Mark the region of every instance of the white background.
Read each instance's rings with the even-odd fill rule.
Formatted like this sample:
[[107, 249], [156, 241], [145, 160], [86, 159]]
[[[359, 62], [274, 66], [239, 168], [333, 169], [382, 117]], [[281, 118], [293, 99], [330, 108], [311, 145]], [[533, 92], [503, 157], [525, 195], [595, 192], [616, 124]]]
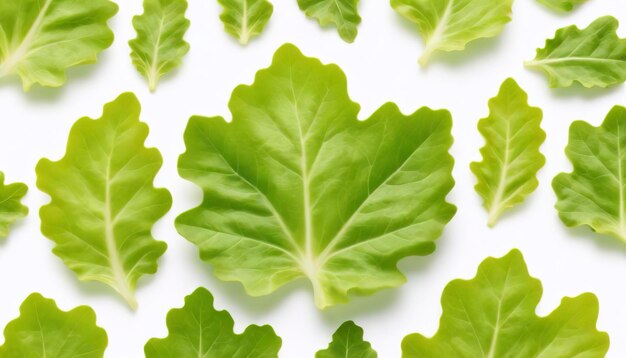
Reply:
[[[166, 336], [165, 315], [170, 308], [183, 306], [183, 297], [202, 285], [214, 294], [216, 307], [230, 311], [240, 332], [249, 324], [271, 324], [283, 340], [281, 357], [312, 357], [316, 350], [326, 347], [335, 329], [348, 318], [360, 324], [380, 357], [399, 357], [402, 337], [415, 331], [431, 336], [439, 325], [441, 289], [453, 278], [472, 278], [479, 263], [488, 256], [501, 256], [517, 246], [523, 252], [532, 275], [542, 280], [545, 292], [537, 313], [546, 315], [558, 305], [562, 297], [590, 291], [598, 295], [601, 306], [598, 327], [611, 335], [610, 357], [626, 357], [626, 244], [595, 234], [586, 228], [566, 229], [556, 216], [551, 180], [558, 172], [571, 170], [563, 152], [572, 120], [583, 119], [598, 125], [614, 104], [626, 105], [626, 87], [618, 86], [607, 90], [549, 89], [544, 75], [526, 70], [521, 63], [534, 57], [535, 50], [560, 27], [575, 24], [584, 27], [599, 16], [612, 14], [625, 23], [619, 34], [626, 38], [626, 2], [622, 0], [592, 0], [569, 15], [556, 14], [532, 0], [517, 0], [511, 21], [499, 38], [475, 41], [465, 52], [436, 56], [428, 69], [420, 69], [416, 63], [423, 44], [416, 31], [390, 8], [387, 0], [363, 0], [360, 9], [363, 20], [355, 44], [344, 43], [333, 29], [322, 29], [298, 10], [295, 0], [274, 0], [275, 10], [266, 32], [244, 48], [223, 31], [216, 0], [190, 0], [188, 15], [192, 23], [186, 37], [192, 48], [181, 68], [165, 78], [154, 95], [131, 65], [127, 41], [134, 37], [130, 18], [142, 12], [140, 1], [120, 1], [120, 10], [111, 23], [116, 36], [114, 45], [99, 56], [99, 63], [70, 70], [68, 84], [60, 89], [35, 88], [24, 94], [16, 77], [0, 82], [0, 166], [8, 182], [23, 181], [31, 187], [26, 201], [32, 212], [0, 245], [0, 328], [17, 316], [21, 301], [34, 290], [55, 299], [63, 310], [86, 303], [96, 310], [99, 324], [107, 330], [109, 338], [107, 357], [141, 357], [148, 338]], [[264, 298], [247, 297], [240, 284], [220, 282], [211, 275], [211, 267], [200, 260], [196, 248], [177, 234], [172, 223], [178, 214], [200, 203], [201, 191], [176, 175], [177, 156], [184, 151], [182, 132], [192, 114], [230, 116], [226, 105], [235, 85], [251, 82], [256, 71], [269, 65], [274, 51], [285, 42], [295, 43], [305, 54], [338, 64], [347, 74], [351, 97], [363, 106], [360, 116], [363, 120], [386, 101], [396, 102], [406, 114], [422, 106], [450, 109], [454, 119], [455, 187], [448, 199], [459, 207], [457, 215], [447, 227], [436, 252], [429, 257], [404, 259], [399, 265], [409, 280], [404, 286], [353, 299], [350, 304], [319, 312], [315, 307], [306, 281], [295, 282]], [[141, 279], [137, 293], [139, 309], [133, 313], [114, 292], [100, 283], [82, 283], [51, 252], [53, 244], [39, 233], [38, 208], [49, 199], [36, 189], [34, 166], [42, 156], [55, 160], [63, 156], [70, 127], [81, 116], [100, 117], [103, 105], [125, 91], [135, 91], [143, 106], [142, 119], [152, 128], [147, 145], [159, 147], [165, 162], [155, 184], [170, 189], [175, 200], [171, 211], [153, 228], [155, 238], [168, 242], [169, 248], [160, 260], [158, 274]], [[504, 217], [494, 230], [486, 227], [486, 214], [474, 189], [475, 179], [469, 171], [469, 162], [480, 159], [478, 150], [484, 144], [476, 128], [477, 121], [488, 114], [487, 101], [496, 94], [502, 81], [512, 75], [529, 94], [531, 104], [542, 108], [547, 139], [542, 149], [548, 162], [539, 174], [540, 186], [525, 204]]]

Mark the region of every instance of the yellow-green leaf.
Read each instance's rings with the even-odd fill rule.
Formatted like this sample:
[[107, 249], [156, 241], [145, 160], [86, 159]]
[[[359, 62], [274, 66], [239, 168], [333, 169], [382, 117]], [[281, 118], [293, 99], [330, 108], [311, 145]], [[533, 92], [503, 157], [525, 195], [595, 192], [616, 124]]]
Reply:
[[423, 66], [427, 66], [434, 52], [441, 51], [463, 51], [469, 42], [482, 38], [493, 37], [501, 33], [504, 27], [511, 19], [511, 11], [513, 0], [391, 0], [391, 6], [402, 16], [415, 23], [425, 42], [425, 46], [419, 62]]
[[226, 31], [238, 39], [240, 43], [244, 45], [248, 43], [251, 38], [260, 35], [271, 16], [273, 12], [273, 7], [271, 3], [266, 0], [217, 0], [223, 8], [220, 18], [224, 25]]
[[128, 42], [132, 50], [131, 55], [133, 63], [137, 69], [147, 80], [151, 91], [155, 90], [159, 80], [162, 76], [182, 64], [182, 59], [189, 50], [189, 44], [184, 40], [184, 36], [190, 24], [189, 20], [185, 16], [187, 5], [187, 0], [143, 0], [144, 14], [133, 17], [133, 25], [137, 33], [137, 37]]
[[170, 209], [172, 200], [168, 190], [154, 188], [153, 181], [162, 164], [162, 157], [156, 148], [145, 148], [144, 143], [148, 134], [148, 125], [139, 121], [140, 105], [133, 93], [125, 93], [106, 105], [100, 119], [80, 118], [70, 130], [65, 157], [55, 162], [42, 158], [37, 165], [37, 187], [51, 197], [50, 203], [42, 207], [40, 211], [42, 233], [57, 244], [53, 250], [81, 280], [102, 282], [115, 289], [133, 308], [137, 304], [134, 295], [137, 281], [142, 275], [155, 273], [157, 269], [157, 259], [165, 252], [167, 244], [153, 239], [151, 232], [152, 225]]
[[558, 30], [554, 38], [547, 40], [544, 48], [537, 50], [536, 58], [525, 63], [528, 68], [542, 70], [548, 77], [550, 87], [570, 87], [575, 81], [588, 88], [597, 87], [606, 87], [626, 81], [626, 39], [619, 38], [617, 34], [619, 23], [614, 17], [606, 16], [596, 20], [582, 31], [575, 26], [566, 27]]
[[478, 179], [476, 190], [483, 199], [483, 205], [487, 209], [489, 218], [489, 225], [493, 226], [503, 212], [519, 204], [537, 188], [538, 182], [536, 175], [545, 163], [545, 157], [540, 153], [539, 149], [546, 137], [545, 133], [541, 128], [542, 113], [541, 109], [529, 106], [527, 95], [513, 79], [509, 78], [502, 84], [499, 94], [489, 102], [490, 113], [489, 117], [479, 120], [478, 128], [486, 142], [485, 146], [480, 150], [483, 158], [481, 162], [475, 162], [471, 164], [471, 169]]
[[240, 334], [234, 333], [234, 322], [230, 314], [226, 311], [217, 311], [213, 306], [213, 297], [209, 291], [203, 288], [198, 288], [190, 295], [185, 298], [185, 305], [181, 308], [173, 309], [168, 312], [166, 321], [169, 333], [166, 338], [153, 338], [148, 341], [144, 348], [146, 358], [200, 357], [231, 358], [276, 358], [283, 342], [275, 333], [271, 326], [250, 325]]
[[0, 0], [0, 78], [17, 73], [21, 78], [24, 90], [29, 90], [33, 84], [58, 88], [66, 82], [66, 69], [76, 65], [96, 62], [97, 54], [111, 45], [114, 37], [106, 22], [118, 11], [117, 4], [107, 0], [76, 1], [72, 0]]
[[363, 329], [355, 324], [353, 321], [344, 322], [333, 335], [333, 340], [326, 349], [318, 351], [315, 356], [315, 358], [377, 358], [377, 353], [371, 347], [371, 343], [364, 341], [363, 334]]
[[541, 3], [554, 10], [568, 12], [573, 10], [577, 6], [587, 1], [588, 0], [537, 0]]
[[520, 357], [564, 357], [601, 358], [605, 356], [609, 347], [609, 338], [607, 334], [596, 329], [599, 307], [596, 296], [588, 292], [573, 298], [565, 297], [557, 308], [545, 317], [538, 317], [535, 312], [542, 295], [542, 287], [540, 281], [530, 276], [520, 251], [514, 250], [500, 259], [488, 258], [479, 267], [476, 276], [470, 280], [454, 280], [447, 285], [441, 297], [442, 313], [439, 329], [433, 337], [428, 338], [420, 334], [412, 334], [404, 338], [402, 345], [402, 358], [484, 357], [497, 358]]
[[349, 99], [345, 75], [336, 65], [322, 65], [318, 59], [306, 57], [293, 45], [285, 45], [278, 50], [270, 67], [258, 72], [253, 85], [236, 87], [229, 103], [233, 118], [230, 124], [220, 117], [191, 117], [185, 132], [186, 152], [179, 157], [179, 175], [199, 185], [204, 194], [203, 204], [177, 217], [176, 224], [179, 233], [199, 247], [201, 258], [211, 263], [216, 277], [226, 281], [240, 281], [251, 296], [267, 295], [296, 278], [308, 279], [314, 292], [316, 304], [321, 308], [348, 301], [350, 293], [366, 294], [403, 284], [406, 279], [397, 267], [397, 261], [406, 256], [431, 254], [435, 249], [435, 242], [457, 209], [445, 200], [454, 183], [451, 175], [453, 160], [450, 155], [452, 119], [448, 111], [423, 108], [409, 115], [403, 115], [395, 104], [387, 103], [365, 121], [358, 121], [359, 106]]
[[576, 121], [570, 126], [569, 135], [569, 143], [566, 149], [566, 153], [573, 166], [573, 171], [569, 173], [562, 173], [556, 176], [553, 181], [553, 187], [558, 199], [556, 207], [562, 220], [568, 227], [587, 226], [596, 232], [612, 236], [626, 241], [626, 108], [616, 105], [607, 116], [601, 126], [595, 127], [583, 121]]
[[100, 358], [104, 356], [104, 352], [107, 346], [107, 335], [104, 329], [97, 326], [95, 312], [89, 306], [80, 306], [66, 312], [59, 309], [54, 300], [45, 298], [38, 293], [33, 293], [25, 299], [20, 308], [20, 316], [7, 324], [4, 331], [5, 341], [0, 348], [0, 358], [11, 358]]
[[28, 188], [25, 184], [21, 183], [4, 184], [4, 173], [0, 172], [0, 238], [4, 238], [8, 236], [10, 227], [14, 223], [28, 214], [28, 208], [21, 203], [22, 198], [26, 195]]
[[321, 26], [327, 26], [332, 25], [336, 27], [339, 34], [343, 40], [350, 43], [354, 41], [358, 32], [358, 26], [361, 21], [358, 11], [358, 6], [359, 0], [298, 0], [298, 4], [301, 10], [309, 17], [316, 19]]

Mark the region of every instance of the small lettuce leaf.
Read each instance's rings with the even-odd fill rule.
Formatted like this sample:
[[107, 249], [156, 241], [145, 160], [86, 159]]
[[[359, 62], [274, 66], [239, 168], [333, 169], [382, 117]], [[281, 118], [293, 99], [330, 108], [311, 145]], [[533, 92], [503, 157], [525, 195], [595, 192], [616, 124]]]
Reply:
[[626, 241], [626, 154], [626, 108], [616, 105], [610, 112], [600, 127], [594, 127], [583, 121], [576, 121], [570, 126], [569, 137], [569, 143], [566, 149], [566, 154], [573, 166], [573, 171], [569, 173], [561, 173], [554, 178], [553, 187], [558, 199], [556, 206], [561, 219], [567, 227], [589, 226], [593, 231], [611, 236]]
[[21, 78], [24, 90], [28, 91], [33, 84], [51, 87], [61, 87], [66, 81], [66, 69], [76, 65], [96, 62], [97, 54], [112, 45], [114, 36], [106, 22], [117, 12], [118, 6], [113, 2], [106, 0], [77, 1], [73, 0], [0, 0], [0, 78], [17, 73]]
[[198, 288], [190, 295], [186, 297], [184, 307], [177, 309], [173, 309], [168, 312], [166, 320], [169, 333], [166, 338], [152, 338], [146, 343], [144, 350], [146, 358], [196, 357], [269, 358], [278, 357], [278, 353], [282, 344], [281, 338], [277, 336], [271, 326], [248, 326], [241, 335], [233, 332], [234, 322], [230, 314], [226, 311], [216, 311], [213, 305], [214, 299], [210, 292], [203, 288]]
[[426, 67], [435, 51], [463, 51], [469, 42], [482, 38], [494, 37], [502, 32], [504, 27], [511, 19], [512, 4], [514, 0], [391, 0], [391, 6], [402, 16], [415, 23], [425, 42], [425, 47], [418, 63]]
[[148, 134], [148, 125], [139, 121], [140, 105], [134, 94], [126, 92], [104, 107], [101, 119], [80, 118], [70, 130], [65, 157], [55, 162], [42, 158], [37, 165], [37, 186], [51, 197], [51, 202], [40, 209], [42, 233], [57, 244], [53, 251], [81, 280], [102, 282], [112, 287], [134, 308], [137, 304], [134, 296], [137, 280], [145, 274], [154, 274], [157, 269], [157, 260], [166, 250], [166, 243], [152, 239], [151, 226], [170, 209], [172, 199], [167, 189], [154, 189], [153, 180], [162, 164], [162, 157], [156, 148], [144, 148], [144, 142]]
[[71, 357], [98, 358], [103, 357], [108, 341], [105, 330], [97, 326], [95, 312], [89, 306], [80, 306], [66, 312], [59, 309], [54, 300], [45, 298], [38, 293], [34, 293], [27, 297], [20, 307], [20, 316], [7, 324], [4, 331], [5, 340], [4, 345], [0, 346], [0, 357], [5, 358], [64, 358]]
[[182, 64], [182, 59], [189, 50], [189, 44], [184, 40], [184, 36], [190, 24], [189, 20], [185, 16], [187, 5], [187, 0], [143, 0], [144, 14], [133, 17], [133, 25], [137, 33], [137, 37], [129, 42], [132, 51], [131, 55], [132, 61], [137, 70], [148, 80], [149, 88], [153, 92], [156, 88], [160, 77]]
[[358, 32], [358, 26], [361, 21], [358, 11], [358, 4], [359, 0], [298, 0], [298, 4], [300, 8], [308, 17], [316, 19], [321, 26], [335, 25], [340, 36], [345, 42], [352, 43], [355, 39]]
[[223, 8], [220, 18], [224, 25], [226, 32], [237, 38], [239, 42], [243, 45], [247, 44], [251, 38], [260, 35], [268, 22], [273, 12], [273, 5], [266, 0], [217, 0]]
[[270, 67], [258, 72], [253, 86], [238, 86], [233, 92], [229, 106], [233, 116], [231, 124], [220, 117], [191, 117], [185, 132], [186, 152], [180, 156], [178, 166], [180, 175], [201, 187], [204, 193], [203, 204], [177, 217], [176, 226], [180, 234], [199, 247], [201, 258], [211, 263], [218, 279], [241, 282], [248, 293], [254, 296], [265, 295], [298, 278], [306, 278], [311, 282], [317, 306], [321, 308], [349, 301], [349, 293], [367, 294], [404, 284], [405, 278], [395, 265], [401, 258], [413, 255], [428, 255], [434, 251], [436, 240], [457, 209], [445, 200], [454, 183], [451, 173], [454, 162], [448, 151], [453, 141], [451, 134], [452, 119], [448, 111], [423, 108], [410, 115], [403, 115], [395, 104], [385, 104], [365, 121], [358, 121], [359, 106], [348, 98], [345, 75], [336, 65], [322, 65], [318, 59], [305, 57], [294, 45], [285, 45], [278, 50]]
[[28, 213], [28, 208], [21, 203], [22, 198], [26, 195], [28, 188], [25, 184], [21, 183], [4, 184], [4, 173], [0, 171], [0, 238], [4, 238], [8, 236], [10, 226], [18, 220], [24, 218]]
[[564, 297], [559, 306], [546, 317], [538, 317], [535, 312], [542, 295], [542, 284], [530, 276], [521, 253], [515, 249], [500, 259], [488, 258], [479, 267], [475, 278], [468, 280], [454, 280], [447, 285], [443, 292], [441, 300], [443, 311], [438, 332], [430, 339], [418, 334], [412, 334], [404, 338], [402, 345], [403, 358], [475, 357], [583, 357], [587, 358], [604, 357], [609, 347], [609, 338], [607, 334], [596, 329], [599, 306], [596, 296], [590, 293], [585, 293], [574, 298]]
[[566, 27], [558, 30], [554, 38], [547, 40], [544, 49], [538, 49], [535, 60], [524, 62], [528, 68], [541, 70], [548, 76], [550, 87], [570, 87], [575, 81], [588, 88], [597, 87], [605, 88], [626, 81], [626, 39], [620, 39], [616, 33], [619, 26], [618, 20], [610, 16], [606, 16], [597, 19], [585, 29], [581, 30], [574, 26]]
[[490, 113], [489, 117], [479, 120], [478, 128], [486, 142], [485, 146], [480, 150], [483, 158], [481, 162], [471, 162], [471, 169], [478, 179], [475, 189], [483, 199], [483, 205], [487, 209], [489, 218], [488, 222], [489, 226], [493, 226], [504, 211], [520, 203], [538, 187], [538, 181], [536, 175], [545, 163], [545, 157], [540, 153], [539, 149], [546, 137], [545, 133], [540, 126], [543, 115], [541, 109], [529, 106], [527, 94], [522, 90], [514, 79], [509, 78], [502, 84], [498, 96], [491, 99], [489, 103]]
[[327, 349], [321, 350], [316, 353], [315, 358], [377, 358], [377, 353], [371, 348], [371, 344], [363, 339], [363, 329], [350, 320], [341, 325], [337, 331], [333, 335], [333, 339]]
[[552, 9], [559, 11], [568, 12], [573, 10], [577, 6], [587, 1], [588, 0], [537, 0], [541, 3]]

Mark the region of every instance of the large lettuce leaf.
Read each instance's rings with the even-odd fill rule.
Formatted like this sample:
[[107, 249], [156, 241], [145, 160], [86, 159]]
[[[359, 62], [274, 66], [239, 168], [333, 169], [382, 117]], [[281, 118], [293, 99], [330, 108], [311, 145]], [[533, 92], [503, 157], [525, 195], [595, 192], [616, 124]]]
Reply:
[[148, 341], [144, 348], [146, 358], [198, 357], [259, 358], [272, 358], [277, 357], [282, 341], [270, 326], [249, 326], [240, 334], [234, 334], [234, 322], [230, 314], [225, 311], [217, 311], [213, 306], [213, 297], [209, 291], [203, 288], [198, 288], [190, 295], [185, 298], [185, 305], [181, 308], [173, 309], [169, 311], [166, 318], [169, 335], [164, 338], [153, 338]]
[[599, 307], [596, 295], [585, 293], [573, 298], [565, 297], [556, 309], [545, 317], [538, 317], [535, 312], [542, 295], [541, 281], [530, 277], [520, 251], [514, 250], [503, 258], [488, 258], [479, 267], [475, 278], [468, 280], [455, 280], [449, 283], [444, 290], [441, 300], [443, 311], [438, 332], [430, 339], [420, 334], [411, 334], [403, 339], [402, 348], [403, 358], [482, 357], [498, 358], [513, 357], [537, 357], [541, 358], [564, 357], [603, 358], [609, 347], [609, 338], [607, 334], [596, 329]]
[[419, 62], [423, 67], [428, 64], [432, 55], [437, 51], [463, 51], [469, 42], [482, 38], [493, 37], [501, 33], [504, 27], [511, 19], [511, 11], [513, 0], [391, 0], [391, 6], [402, 16], [415, 23], [425, 42], [425, 46]]
[[365, 294], [404, 284], [405, 278], [395, 265], [401, 258], [412, 255], [426, 255], [435, 251], [435, 241], [457, 209], [445, 200], [454, 183], [451, 175], [453, 160], [448, 152], [453, 140], [451, 134], [452, 121], [449, 112], [423, 108], [410, 115], [403, 115], [393, 103], [385, 104], [366, 121], [357, 121], [359, 106], [348, 98], [345, 75], [336, 65], [321, 65], [318, 59], [305, 57], [291, 44], [278, 49], [271, 67], [258, 72], [253, 85], [236, 87], [229, 102], [233, 118], [230, 124], [220, 117], [192, 117], [185, 132], [186, 152], [179, 158], [179, 174], [203, 188], [204, 198], [201, 205], [179, 216], [176, 221], [178, 232], [199, 247], [202, 258], [213, 265], [216, 276], [225, 281], [240, 281], [250, 295], [266, 295], [287, 283], [301, 277], [308, 278], [314, 291], [316, 304], [321, 308], [348, 301], [349, 292]]
[[475, 162], [471, 164], [471, 169], [478, 179], [476, 190], [483, 199], [483, 205], [488, 210], [488, 224], [493, 227], [501, 214], [505, 211], [520, 203], [538, 187], [538, 181], [536, 175], [539, 170], [545, 163], [545, 157], [540, 153], [539, 149], [546, 137], [545, 133], [541, 128], [542, 112], [540, 108], [528, 106], [528, 96], [519, 86], [511, 77], [502, 84], [498, 96], [489, 101], [490, 116], [480, 120], [478, 126], [479, 130], [486, 140], [486, 145], [480, 150], [483, 157], [482, 162]]
[[136, 68], [147, 80], [151, 91], [156, 89], [160, 77], [182, 64], [182, 59], [189, 50], [189, 44], [184, 40], [184, 36], [190, 24], [189, 20], [185, 16], [187, 5], [187, 0], [143, 0], [144, 14], [133, 17], [133, 25], [137, 33], [137, 37], [128, 43], [132, 50], [131, 55], [132, 61]]
[[96, 325], [96, 316], [94, 310], [87, 306], [80, 306], [66, 312], [59, 309], [54, 300], [45, 298], [37, 293], [33, 293], [25, 299], [20, 308], [20, 316], [7, 324], [4, 331], [5, 341], [0, 348], [0, 358], [67, 358], [71, 357], [92, 358], [102, 358], [108, 342], [106, 331]]
[[70, 130], [65, 157], [55, 162], [42, 158], [36, 167], [37, 177], [37, 186], [51, 197], [51, 202], [40, 209], [42, 233], [57, 244], [53, 252], [62, 259], [69, 268], [75, 272], [80, 280], [93, 280], [102, 282], [112, 287], [134, 308], [137, 304], [134, 295], [137, 280], [145, 274], [154, 274], [157, 269], [157, 260], [166, 250], [166, 243], [152, 239], [151, 226], [170, 209], [172, 199], [167, 189], [155, 189], [152, 181], [162, 165], [161, 155], [156, 148], [144, 148], [144, 142], [148, 134], [148, 125], [139, 121], [140, 105], [133, 93], [125, 93], [104, 107], [101, 119], [80, 118]]
[[22, 198], [26, 195], [28, 188], [25, 184], [21, 183], [4, 184], [4, 173], [0, 171], [0, 238], [8, 237], [10, 226], [14, 223], [28, 214], [28, 208], [21, 203]]
[[273, 12], [273, 6], [268, 0], [217, 0], [223, 8], [220, 18], [224, 25], [226, 31], [237, 38], [241, 44], [246, 45], [251, 38], [260, 35], [271, 16]]
[[0, 78], [16, 73], [21, 77], [24, 90], [28, 90], [35, 83], [45, 86], [58, 87], [64, 84], [66, 80], [65, 69], [79, 64], [95, 62], [97, 54], [111, 45], [113, 41], [113, 34], [106, 23], [118, 10], [117, 4], [107, 0], [76, 1], [72, 0], [1, 0], [0, 5]]
[[569, 227], [582, 226], [588, 226], [595, 232], [610, 235], [626, 242], [626, 108], [617, 105], [610, 112], [600, 127], [594, 127], [583, 121], [576, 121], [570, 126], [569, 137], [569, 143], [566, 149], [566, 153], [573, 166], [573, 171], [569, 173], [562, 173], [556, 176], [553, 181], [553, 187], [558, 199], [556, 206], [562, 221]]
[[575, 26], [566, 27], [558, 30], [554, 38], [547, 40], [544, 48], [537, 50], [536, 58], [525, 63], [528, 68], [542, 70], [548, 77], [550, 87], [570, 87], [575, 81], [586, 87], [606, 87], [626, 81], [626, 39], [619, 38], [617, 34], [619, 23], [614, 17], [606, 16], [597, 19], [582, 31]]

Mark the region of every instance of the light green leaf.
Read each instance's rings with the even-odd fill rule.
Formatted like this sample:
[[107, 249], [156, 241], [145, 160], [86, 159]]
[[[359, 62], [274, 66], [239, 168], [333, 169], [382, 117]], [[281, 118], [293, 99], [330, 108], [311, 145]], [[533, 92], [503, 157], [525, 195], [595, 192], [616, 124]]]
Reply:
[[609, 15], [596, 20], [583, 31], [574, 26], [566, 27], [558, 30], [554, 38], [547, 40], [544, 48], [537, 50], [536, 58], [524, 64], [529, 68], [541, 70], [548, 76], [550, 87], [570, 87], [575, 81], [588, 88], [595, 87], [606, 87], [626, 81], [626, 39], [620, 39], [616, 32], [619, 25], [618, 21]]
[[117, 4], [107, 0], [92, 0], [86, 1], [64, 0], [0, 0], [0, 78], [13, 74], [21, 76], [24, 90], [29, 90], [33, 84], [58, 88], [66, 82], [66, 69], [76, 65], [96, 62], [97, 54], [111, 45], [114, 37], [112, 32], [107, 25], [107, 21], [118, 11]]
[[234, 322], [230, 314], [225, 311], [217, 311], [213, 306], [213, 297], [207, 289], [199, 288], [185, 298], [185, 303], [182, 308], [169, 310], [166, 318], [169, 335], [164, 338], [151, 338], [144, 347], [146, 358], [197, 357], [262, 358], [278, 357], [278, 353], [282, 344], [281, 338], [276, 335], [272, 327], [251, 325], [246, 328], [242, 334], [235, 334], [233, 330]]
[[626, 155], [626, 108], [616, 105], [610, 112], [600, 127], [594, 127], [583, 121], [572, 122], [569, 133], [569, 143], [566, 149], [566, 153], [574, 168], [572, 173], [562, 173], [556, 176], [553, 182], [553, 187], [558, 199], [556, 206], [561, 219], [568, 227], [589, 226], [593, 231], [615, 237], [626, 241]]
[[371, 347], [370, 343], [363, 340], [363, 329], [351, 321], [347, 321], [339, 327], [339, 328], [333, 335], [333, 339], [327, 349], [318, 351], [315, 356], [317, 358], [376, 358], [377, 354]]
[[422, 66], [426, 66], [435, 51], [463, 51], [469, 42], [482, 38], [494, 37], [502, 32], [505, 24], [511, 20], [511, 14], [513, 0], [391, 0], [391, 6], [401, 15], [416, 24], [418, 30], [425, 41], [425, 47], [419, 62]]
[[224, 25], [226, 31], [238, 39], [240, 43], [244, 45], [248, 43], [251, 38], [260, 35], [271, 16], [273, 12], [273, 7], [271, 3], [266, 0], [217, 0], [223, 8], [220, 18]]
[[519, 86], [514, 79], [509, 78], [502, 84], [498, 96], [489, 101], [490, 116], [480, 120], [478, 126], [480, 132], [486, 140], [485, 146], [480, 151], [484, 160], [471, 163], [471, 169], [478, 179], [475, 189], [483, 199], [483, 204], [489, 215], [489, 225], [493, 227], [503, 212], [519, 204], [538, 187], [538, 181], [536, 175], [545, 163], [545, 157], [538, 151], [546, 136], [540, 126], [543, 114], [540, 108], [528, 106], [528, 96]]
[[137, 69], [147, 80], [151, 91], [156, 89], [160, 77], [181, 65], [182, 59], [189, 50], [189, 44], [184, 40], [184, 36], [190, 24], [189, 20], [185, 16], [187, 5], [187, 0], [143, 0], [144, 14], [133, 17], [133, 25], [137, 33], [137, 37], [128, 43], [132, 50], [131, 55], [133, 64]]
[[101, 119], [80, 118], [70, 130], [65, 157], [56, 162], [42, 158], [37, 165], [37, 186], [51, 197], [51, 202], [40, 209], [42, 233], [57, 244], [53, 251], [83, 281], [101, 281], [112, 287], [134, 308], [136, 304], [134, 296], [137, 280], [145, 274], [154, 274], [157, 269], [157, 260], [166, 250], [166, 243], [152, 239], [151, 226], [170, 209], [172, 200], [167, 189], [154, 189], [153, 180], [162, 164], [162, 157], [156, 148], [144, 148], [144, 142], [148, 134], [148, 125], [139, 121], [140, 105], [133, 93], [125, 93], [104, 107]]
[[0, 358], [66, 358], [70, 357], [93, 358], [103, 357], [107, 344], [107, 335], [104, 329], [97, 326], [95, 313], [89, 306], [80, 306], [66, 312], [59, 309], [54, 301], [43, 297], [38, 293], [32, 293], [22, 304], [20, 308], [20, 316], [7, 324], [4, 331], [5, 340], [4, 345], [0, 346]]
[[568, 12], [573, 10], [576, 6], [582, 4], [588, 0], [537, 0], [541, 3], [554, 10]]
[[179, 158], [179, 174], [203, 188], [204, 199], [201, 205], [179, 216], [176, 221], [177, 231], [200, 248], [201, 257], [213, 265], [216, 276], [224, 281], [240, 281], [252, 296], [265, 295], [298, 278], [306, 278], [311, 282], [317, 306], [321, 308], [348, 301], [350, 293], [366, 294], [403, 284], [406, 280], [395, 264], [405, 256], [431, 254], [445, 225], [454, 215], [456, 208], [445, 200], [454, 183], [451, 173], [453, 160], [448, 151], [453, 141], [451, 134], [452, 121], [449, 112], [423, 108], [410, 115], [403, 115], [393, 103], [385, 104], [366, 121], [357, 121], [359, 106], [348, 98], [346, 77], [336, 65], [322, 65], [317, 59], [305, 57], [291, 44], [278, 49], [270, 68], [259, 71], [253, 86], [239, 86], [234, 91], [229, 105], [233, 116], [231, 124], [220, 117], [192, 117], [184, 134], [187, 151]]
[[0, 171], [0, 238], [4, 238], [8, 236], [10, 226], [18, 220], [24, 218], [28, 213], [28, 208], [21, 203], [21, 199], [26, 195], [28, 188], [25, 184], [21, 183], [4, 184], [4, 173]]
[[438, 332], [430, 339], [418, 334], [411, 334], [403, 339], [402, 348], [404, 358], [477, 357], [501, 358], [512, 357], [533, 357], [544, 358], [561, 357], [596, 358], [604, 357], [609, 347], [609, 336], [595, 329], [599, 308], [596, 296], [590, 293], [585, 293], [574, 298], [564, 297], [559, 306], [546, 317], [538, 317], [535, 312], [542, 295], [541, 281], [530, 277], [520, 251], [514, 250], [503, 258], [488, 258], [479, 267], [475, 278], [468, 280], [454, 280], [447, 285], [443, 292], [441, 300], [443, 311]]
[[321, 26], [325, 26], [334, 25], [342, 39], [351, 44], [356, 38], [361, 18], [358, 13], [358, 4], [359, 0], [298, 0], [298, 4], [300, 8], [308, 17], [316, 19]]

